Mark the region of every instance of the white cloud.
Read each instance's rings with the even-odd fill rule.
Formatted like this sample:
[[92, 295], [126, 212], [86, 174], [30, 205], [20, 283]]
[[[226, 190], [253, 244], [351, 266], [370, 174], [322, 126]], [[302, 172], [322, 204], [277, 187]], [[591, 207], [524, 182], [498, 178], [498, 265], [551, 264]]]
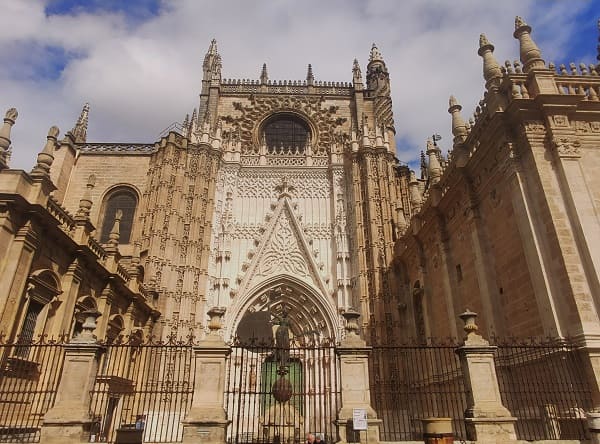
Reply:
[[[548, 2], [538, 5], [529, 1], [509, 0], [501, 2], [461, 1], [340, 1], [235, 1], [169, 1], [164, 3], [160, 14], [135, 27], [118, 14], [79, 13], [62, 16], [45, 16], [43, 1], [7, 0], [0, 16], [0, 108], [18, 107], [20, 116], [13, 130], [13, 167], [29, 169], [44, 143], [47, 128], [56, 123], [64, 131], [71, 128], [84, 102], [91, 102], [89, 140], [153, 142], [160, 131], [174, 121], [179, 120], [197, 104], [202, 72], [202, 60], [211, 38], [217, 38], [223, 61], [223, 77], [228, 78], [258, 78], [262, 63], [266, 62], [272, 79], [304, 79], [307, 63], [312, 63], [316, 78], [323, 80], [350, 81], [352, 61], [356, 56], [365, 70], [371, 42], [377, 42], [390, 69], [397, 134], [406, 144], [399, 146], [400, 160], [413, 160], [431, 132], [443, 134], [443, 148], [450, 148], [450, 119], [446, 111], [448, 96], [455, 93], [463, 105], [465, 117], [471, 113], [483, 92], [481, 60], [476, 51], [480, 32], [485, 32], [495, 46], [498, 60], [518, 58], [518, 45], [512, 36], [515, 15], [522, 15], [534, 28], [533, 36], [548, 59], [561, 57], [566, 43], [576, 28], [574, 17], [585, 2]], [[57, 79], [36, 79], [34, 73], [46, 63], [52, 65], [55, 61], [41, 57], [46, 46], [62, 48], [71, 57]]]

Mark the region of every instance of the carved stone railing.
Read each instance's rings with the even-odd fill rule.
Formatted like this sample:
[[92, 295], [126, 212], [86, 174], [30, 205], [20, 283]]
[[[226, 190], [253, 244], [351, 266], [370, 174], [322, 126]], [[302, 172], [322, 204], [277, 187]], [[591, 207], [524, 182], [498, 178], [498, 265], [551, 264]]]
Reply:
[[54, 217], [58, 221], [58, 225], [61, 229], [65, 233], [70, 236], [72, 230], [74, 226], [74, 221], [72, 216], [51, 196], [48, 201], [47, 205], [47, 209], [48, 213]]
[[88, 143], [84, 144], [76, 145], [81, 152], [99, 154], [106, 153], [115, 154], [113, 153], [136, 154], [150, 154], [156, 150], [154, 144], [132, 143]]
[[94, 254], [98, 257], [101, 262], [105, 262], [107, 255], [104, 249], [101, 245], [95, 238], [91, 237], [87, 239], [89, 240], [88, 241], [87, 245]]
[[353, 85], [347, 82], [337, 82], [315, 81], [314, 84], [309, 86], [306, 81], [295, 80], [269, 81], [265, 84], [261, 84], [259, 80], [243, 79], [224, 79], [221, 83], [221, 93], [257, 93], [261, 92], [268, 93], [305, 94], [309, 94], [309, 87], [312, 88], [312, 92], [316, 94], [327, 95], [338, 95], [349, 96], [353, 94]]
[[128, 272], [124, 266], [119, 263], [117, 266], [117, 270], [116, 271], [117, 275], [121, 277], [125, 282], [128, 282], [130, 278], [129, 272]]

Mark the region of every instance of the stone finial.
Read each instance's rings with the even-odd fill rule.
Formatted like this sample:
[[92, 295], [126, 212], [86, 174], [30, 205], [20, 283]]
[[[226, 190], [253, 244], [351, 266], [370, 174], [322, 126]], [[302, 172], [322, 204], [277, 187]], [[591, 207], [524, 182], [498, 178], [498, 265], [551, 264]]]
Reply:
[[353, 76], [353, 84], [362, 83], [362, 75], [360, 66], [358, 60], [355, 58], [353, 62], [353, 66], [352, 70]]
[[116, 249], [118, 247], [120, 235], [120, 221], [122, 218], [122, 210], [118, 209], [115, 214], [114, 223], [112, 228], [109, 234], [108, 244], [112, 249]]
[[359, 329], [358, 320], [361, 315], [357, 311], [352, 308], [349, 308], [342, 313], [342, 315], [346, 321], [345, 328], [347, 337], [350, 336], [359, 336]]
[[467, 126], [460, 112], [462, 110], [462, 106], [458, 102], [456, 98], [451, 94], [449, 101], [449, 106], [448, 111], [452, 117], [452, 132], [454, 137], [453, 144], [455, 148], [466, 139], [467, 135], [468, 135]]
[[71, 134], [72, 134], [76, 143], [85, 143], [87, 139], [88, 120], [89, 112], [89, 103], [85, 103], [83, 108], [74, 128], [71, 130]]
[[467, 308], [463, 313], [458, 316], [463, 321], [464, 325], [463, 329], [466, 333], [465, 340], [465, 345], [489, 345], [488, 341], [485, 340], [482, 336], [478, 334], [478, 327], [475, 321], [477, 317], [477, 313], [471, 311]]
[[96, 320], [102, 315], [98, 310], [94, 309], [89, 309], [91, 310], [86, 310], [81, 313], [85, 319], [82, 325], [82, 331], [70, 341], [76, 343], [88, 343], [92, 344], [96, 342], [97, 338], [94, 332], [97, 326]]
[[381, 53], [375, 43], [373, 43], [372, 46], [370, 53], [369, 60], [370, 63], [375, 61], [379, 61], [383, 62], [383, 58]]
[[428, 157], [428, 161], [427, 170], [431, 186], [439, 183], [441, 176], [442, 172], [442, 168], [438, 158], [439, 148], [435, 145], [431, 139], [427, 139], [427, 148], [426, 153]]
[[308, 64], [306, 80], [308, 85], [314, 85], [314, 81], [315, 79], [313, 74], [312, 65], [310, 64]]
[[478, 54], [483, 58], [483, 76], [486, 81], [486, 90], [494, 90], [498, 88], [502, 77], [502, 73], [498, 62], [493, 54], [494, 46], [490, 43], [485, 34], [480, 34]]
[[3, 125], [0, 129], [0, 169], [8, 167], [7, 158], [11, 142], [10, 137], [11, 133], [11, 129], [17, 119], [18, 115], [16, 108], [9, 108], [6, 112]]
[[523, 71], [528, 72], [532, 69], [545, 69], [545, 63], [541, 56], [541, 52], [531, 37], [531, 27], [525, 23], [525, 22], [521, 17], [517, 16], [515, 19], [515, 30], [513, 36], [519, 40], [520, 48], [520, 59], [523, 65]]
[[182, 124], [182, 128], [185, 130], [189, 125], [189, 121], [190, 117], [189, 114], [186, 114], [183, 120]]
[[50, 169], [54, 159], [53, 153], [57, 142], [57, 138], [60, 131], [58, 127], [52, 126], [49, 130], [47, 136], [47, 140], [43, 150], [38, 154], [36, 166], [32, 169], [31, 174], [33, 176], [45, 176], [49, 177]]
[[209, 336], [218, 336], [223, 324], [223, 318], [226, 311], [226, 307], [217, 307], [210, 308], [207, 313], [210, 319], [208, 325], [209, 332]]
[[263, 63], [263, 64], [260, 76], [260, 81], [261, 85], [266, 85], [268, 82], [268, 76], [267, 67], [266, 63]]
[[81, 217], [87, 219], [89, 218], [90, 211], [92, 207], [91, 192], [95, 185], [96, 179], [95, 175], [91, 174], [88, 178], [85, 191], [79, 203], [79, 208], [75, 216]]
[[211, 69], [212, 67], [213, 61], [215, 57], [218, 53], [217, 47], [217, 43], [216, 39], [213, 38], [210, 44], [207, 52], [205, 56], [203, 65], [204, 69]]

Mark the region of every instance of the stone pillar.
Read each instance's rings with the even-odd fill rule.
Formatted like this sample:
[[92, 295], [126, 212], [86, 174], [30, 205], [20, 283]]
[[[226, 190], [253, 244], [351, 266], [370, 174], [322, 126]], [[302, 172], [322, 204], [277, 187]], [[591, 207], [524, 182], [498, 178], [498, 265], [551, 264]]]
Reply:
[[600, 444], [600, 412], [590, 412], [586, 413], [588, 430], [590, 435], [590, 444]]
[[[358, 334], [358, 319], [361, 315], [351, 309], [346, 311], [343, 315], [346, 320], [346, 336], [336, 351], [340, 361], [340, 369], [342, 406], [338, 414], [337, 426], [340, 439], [338, 443], [356, 442], [365, 443], [379, 443], [379, 428], [382, 421], [378, 419], [376, 413], [370, 404], [369, 372], [368, 361], [371, 349]], [[367, 414], [367, 430], [354, 432], [353, 427], [353, 415], [354, 409], [365, 409]]]
[[465, 420], [467, 432], [467, 439], [481, 443], [495, 443], [516, 440], [514, 424], [516, 420], [507, 408], [502, 405], [494, 361], [494, 357], [497, 347], [488, 345], [490, 343], [477, 333], [478, 328], [475, 321], [477, 314], [467, 310], [459, 316], [465, 324], [464, 329], [467, 334], [461, 347], [456, 350], [459, 355], [467, 389], [467, 402], [468, 406], [465, 412]]
[[70, 343], [65, 345], [65, 357], [60, 384], [57, 391], [55, 405], [45, 414], [41, 431], [41, 442], [45, 444], [66, 444], [85, 443], [89, 442], [91, 425], [93, 421], [89, 413], [90, 409], [90, 393], [94, 386], [99, 364], [99, 358], [106, 348], [96, 343], [96, 337], [93, 333], [96, 326], [96, 320], [100, 313], [94, 310], [84, 312], [86, 317], [81, 334], [72, 339]]
[[183, 421], [184, 430], [183, 435], [183, 443], [226, 443], [226, 432], [229, 422], [224, 406], [224, 398], [226, 371], [226, 360], [232, 349], [224, 342], [219, 333], [222, 325], [222, 319], [226, 309], [222, 307], [215, 307], [207, 312], [211, 319], [208, 326], [210, 331], [208, 335], [201, 341], [199, 346], [194, 346], [195, 372], [195, 383], [191, 408], [189, 412]]

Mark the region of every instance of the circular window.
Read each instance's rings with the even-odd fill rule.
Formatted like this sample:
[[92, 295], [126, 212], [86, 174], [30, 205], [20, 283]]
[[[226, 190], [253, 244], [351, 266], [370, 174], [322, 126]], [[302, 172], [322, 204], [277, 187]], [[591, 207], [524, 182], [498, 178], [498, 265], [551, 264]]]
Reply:
[[269, 153], [274, 154], [289, 154], [296, 153], [301, 154], [305, 152], [306, 147], [310, 141], [310, 130], [306, 122], [299, 118], [291, 114], [278, 114], [267, 120], [263, 127], [263, 137]]

